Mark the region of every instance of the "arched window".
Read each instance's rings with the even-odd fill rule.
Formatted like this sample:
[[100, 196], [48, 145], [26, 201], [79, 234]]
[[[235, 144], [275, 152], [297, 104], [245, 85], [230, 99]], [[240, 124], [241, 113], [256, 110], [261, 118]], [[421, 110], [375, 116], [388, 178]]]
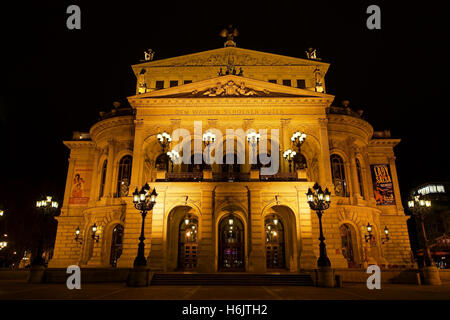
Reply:
[[162, 153], [157, 157], [155, 162], [155, 166], [157, 169], [164, 170], [168, 171], [169, 163], [169, 158], [167, 154], [166, 153]]
[[103, 165], [101, 171], [100, 185], [99, 198], [103, 197], [104, 193], [105, 183], [106, 179], [107, 165], [107, 160], [105, 159], [103, 163]]
[[356, 165], [356, 167], [358, 182], [360, 190], [360, 194], [363, 198], [364, 196], [363, 180], [362, 177], [362, 171], [359, 159], [357, 158], [355, 159]]
[[127, 155], [127, 156], [122, 157], [119, 163], [118, 177], [117, 192], [118, 196], [120, 197], [127, 196], [128, 194], [129, 187], [131, 178], [132, 160], [131, 156]]
[[342, 159], [339, 155], [335, 154], [333, 154], [330, 158], [332, 174], [332, 177], [335, 191], [335, 195], [344, 197], [348, 196], [347, 191], [347, 186], [345, 178], [345, 171], [344, 164]]

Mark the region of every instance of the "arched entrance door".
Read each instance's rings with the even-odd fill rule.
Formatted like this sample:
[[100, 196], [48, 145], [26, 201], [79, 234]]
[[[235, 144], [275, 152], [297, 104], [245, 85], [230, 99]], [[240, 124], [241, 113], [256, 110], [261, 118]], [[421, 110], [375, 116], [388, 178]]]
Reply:
[[242, 221], [234, 215], [230, 214], [221, 220], [219, 224], [219, 262], [218, 266], [220, 271], [245, 271], [245, 250], [244, 243], [245, 239], [244, 234], [244, 227]]
[[189, 270], [197, 268], [198, 248], [198, 219], [195, 217], [186, 216], [181, 222], [179, 226], [179, 231], [178, 260], [178, 268], [184, 270]]
[[281, 269], [285, 268], [285, 250], [284, 229], [283, 224], [279, 216], [275, 215], [269, 215], [265, 220], [266, 247], [266, 267], [269, 269]]
[[341, 250], [343, 255], [347, 261], [348, 262], [348, 266], [349, 268], [353, 268], [357, 267], [357, 264], [355, 260], [355, 254], [352, 236], [352, 227], [346, 224], [344, 224], [340, 226], [341, 246]]
[[113, 268], [117, 266], [117, 262], [120, 257], [122, 253], [123, 243], [124, 227], [119, 224], [114, 227], [112, 235], [111, 246], [110, 260], [110, 264]]

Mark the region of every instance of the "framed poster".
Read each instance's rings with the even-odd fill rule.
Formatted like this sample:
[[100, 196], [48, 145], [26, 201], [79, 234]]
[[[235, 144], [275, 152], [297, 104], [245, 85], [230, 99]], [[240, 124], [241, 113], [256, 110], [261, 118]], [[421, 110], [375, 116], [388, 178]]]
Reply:
[[395, 200], [392, 180], [390, 172], [389, 165], [387, 164], [376, 164], [369, 166], [371, 167], [371, 171], [374, 191], [374, 195], [377, 205], [395, 205]]
[[72, 184], [69, 199], [69, 204], [73, 204], [84, 205], [88, 204], [89, 198], [90, 188], [92, 173], [92, 169], [84, 167], [75, 167], [74, 174], [72, 178]]

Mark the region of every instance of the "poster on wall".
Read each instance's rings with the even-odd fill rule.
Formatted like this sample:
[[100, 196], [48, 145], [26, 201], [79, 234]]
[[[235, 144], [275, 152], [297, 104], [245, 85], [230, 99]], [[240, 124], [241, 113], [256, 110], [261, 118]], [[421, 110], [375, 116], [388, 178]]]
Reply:
[[92, 176], [92, 169], [80, 167], [75, 167], [74, 174], [72, 178], [72, 185], [69, 200], [69, 204], [83, 205], [88, 204], [89, 198], [91, 178]]
[[393, 185], [390, 172], [389, 165], [385, 164], [375, 164], [371, 165], [371, 169], [375, 200], [377, 205], [395, 205], [395, 201], [394, 194]]

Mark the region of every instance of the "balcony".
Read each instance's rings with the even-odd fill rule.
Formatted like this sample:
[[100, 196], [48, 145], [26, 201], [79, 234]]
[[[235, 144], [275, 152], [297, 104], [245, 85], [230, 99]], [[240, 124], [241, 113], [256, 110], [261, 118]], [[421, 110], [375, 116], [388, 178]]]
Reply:
[[306, 181], [306, 174], [302, 175], [297, 172], [283, 172], [272, 175], [259, 175], [259, 179], [250, 178], [250, 172], [211, 172], [207, 176], [211, 178], [204, 178], [204, 172], [173, 172], [159, 171], [157, 175], [156, 181], [175, 182], [198, 182], [203, 181], [226, 182], [234, 182], [257, 181], [265, 182], [276, 181]]

